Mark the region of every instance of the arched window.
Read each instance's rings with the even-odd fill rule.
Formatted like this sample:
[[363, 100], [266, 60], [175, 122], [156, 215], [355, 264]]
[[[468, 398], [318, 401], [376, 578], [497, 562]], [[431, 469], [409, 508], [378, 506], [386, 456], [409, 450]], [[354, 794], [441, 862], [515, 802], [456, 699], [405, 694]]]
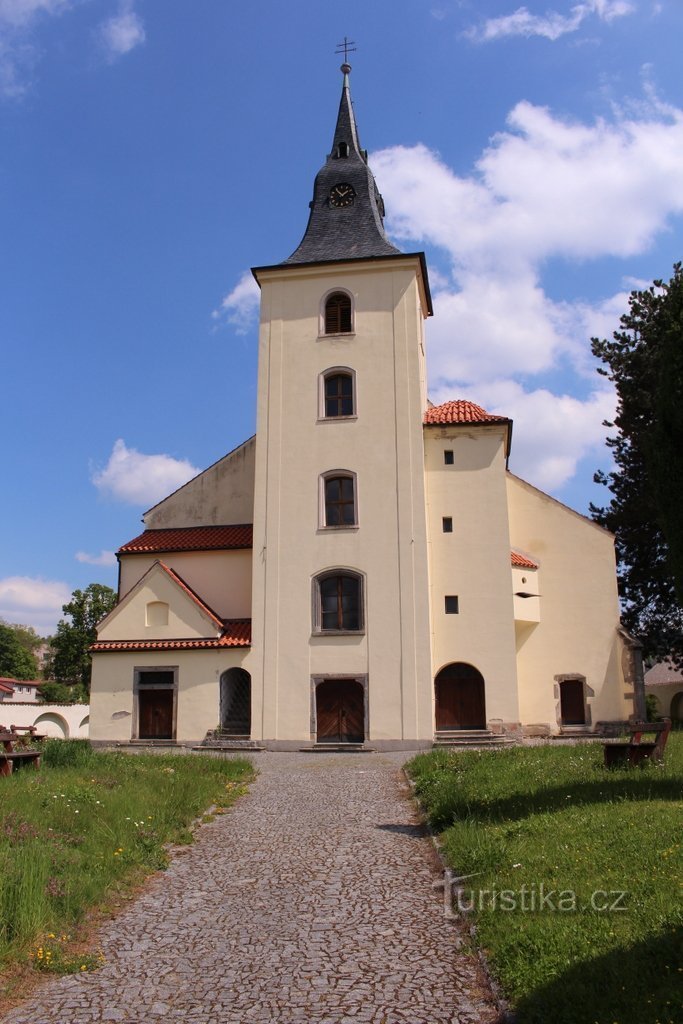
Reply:
[[337, 148], [337, 158], [348, 158], [349, 154], [349, 147], [348, 143], [340, 142]]
[[363, 628], [362, 576], [347, 570], [334, 570], [314, 578], [314, 632], [361, 632]]
[[324, 334], [352, 333], [352, 305], [350, 296], [343, 292], [334, 292], [326, 299], [324, 314]]
[[339, 369], [325, 372], [322, 379], [321, 412], [321, 418], [349, 417], [355, 415], [355, 399], [354, 376], [351, 371]]
[[333, 471], [321, 477], [322, 491], [322, 508], [321, 525], [325, 527], [347, 527], [357, 525], [356, 488], [354, 474], [347, 472]]

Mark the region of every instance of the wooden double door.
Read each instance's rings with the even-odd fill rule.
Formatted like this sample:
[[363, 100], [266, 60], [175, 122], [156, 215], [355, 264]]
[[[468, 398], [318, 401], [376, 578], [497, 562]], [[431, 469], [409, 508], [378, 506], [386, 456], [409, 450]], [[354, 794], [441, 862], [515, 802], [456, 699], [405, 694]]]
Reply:
[[443, 668], [435, 678], [435, 722], [437, 731], [473, 730], [486, 728], [485, 693], [485, 686], [483, 677], [477, 669], [467, 663], [453, 663]]
[[162, 740], [173, 739], [173, 712], [174, 694], [172, 689], [164, 688], [151, 688], [147, 689], [140, 689], [138, 697], [139, 728], [138, 733], [139, 739]]
[[363, 743], [365, 738], [365, 702], [363, 685], [355, 679], [330, 679], [317, 684], [316, 693], [317, 743]]

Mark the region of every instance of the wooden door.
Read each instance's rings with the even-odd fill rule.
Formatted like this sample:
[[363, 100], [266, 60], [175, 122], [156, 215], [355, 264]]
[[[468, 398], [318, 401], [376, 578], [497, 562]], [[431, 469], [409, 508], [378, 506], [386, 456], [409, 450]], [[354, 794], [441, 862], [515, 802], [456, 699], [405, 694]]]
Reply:
[[462, 663], [454, 663], [441, 670], [435, 679], [436, 731], [444, 731], [482, 729], [486, 728], [485, 701], [485, 688], [483, 676], [472, 666]]
[[318, 685], [316, 694], [317, 742], [322, 743], [362, 743], [364, 739], [364, 688], [357, 680], [341, 679], [326, 680]]
[[586, 722], [583, 681], [578, 679], [560, 681], [560, 698], [561, 720], [563, 725], [584, 725]]
[[138, 735], [140, 739], [173, 739], [173, 690], [156, 688], [144, 689], [140, 688], [138, 695], [139, 727]]

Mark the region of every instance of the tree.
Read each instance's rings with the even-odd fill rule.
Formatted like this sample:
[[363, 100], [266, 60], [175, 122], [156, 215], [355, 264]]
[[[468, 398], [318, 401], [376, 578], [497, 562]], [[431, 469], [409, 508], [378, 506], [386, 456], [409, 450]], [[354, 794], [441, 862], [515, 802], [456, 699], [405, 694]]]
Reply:
[[59, 620], [55, 636], [50, 641], [51, 655], [47, 669], [48, 678], [62, 684], [76, 688], [72, 695], [77, 698], [88, 697], [91, 673], [91, 656], [88, 649], [96, 639], [96, 625], [116, 604], [116, 592], [102, 584], [92, 583], [84, 591], [75, 590], [69, 603], [65, 604], [62, 609], [71, 621]]
[[35, 656], [37, 650], [42, 646], [45, 641], [36, 631], [33, 627], [21, 624], [10, 623], [5, 620], [0, 618], [0, 624], [7, 626], [14, 631], [17, 639], [22, 647], [30, 654]]
[[683, 517], [680, 512], [683, 495], [683, 272], [681, 263], [674, 265], [674, 274], [669, 282], [656, 280], [648, 290], [631, 292], [628, 313], [621, 316], [621, 329], [615, 332], [612, 341], [592, 339], [592, 352], [608, 366], [597, 370], [614, 382], [617, 394], [617, 413], [613, 423], [604, 423], [618, 432], [606, 441], [613, 454], [615, 468], [611, 473], [597, 472], [594, 480], [607, 486], [613, 496], [607, 507], [590, 506], [594, 519], [615, 533], [624, 624], [642, 640], [644, 656], [655, 658], [671, 657], [683, 665]]
[[37, 662], [32, 653], [26, 649], [17, 630], [12, 626], [3, 622], [0, 626], [0, 675], [20, 680], [35, 679], [38, 672]]

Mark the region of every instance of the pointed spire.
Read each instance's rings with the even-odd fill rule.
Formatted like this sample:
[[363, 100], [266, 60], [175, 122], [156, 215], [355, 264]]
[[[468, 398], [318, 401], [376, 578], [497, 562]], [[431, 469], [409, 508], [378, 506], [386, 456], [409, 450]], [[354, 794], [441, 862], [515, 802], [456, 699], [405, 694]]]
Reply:
[[350, 93], [349, 75], [351, 71], [351, 64], [343, 63], [340, 69], [344, 75], [342, 92], [336, 126], [333, 141], [331, 155], [339, 152], [339, 147], [345, 144], [356, 151], [360, 157], [366, 157], [361, 150], [359, 145], [357, 128]]
[[346, 61], [341, 66], [343, 77], [342, 91], [331, 153], [316, 177], [309, 221], [303, 239], [293, 254], [283, 262], [287, 264], [331, 261], [392, 255], [400, 252], [387, 239], [383, 226], [384, 206], [374, 178], [367, 162], [367, 153], [360, 147], [350, 91], [349, 78], [351, 67]]

